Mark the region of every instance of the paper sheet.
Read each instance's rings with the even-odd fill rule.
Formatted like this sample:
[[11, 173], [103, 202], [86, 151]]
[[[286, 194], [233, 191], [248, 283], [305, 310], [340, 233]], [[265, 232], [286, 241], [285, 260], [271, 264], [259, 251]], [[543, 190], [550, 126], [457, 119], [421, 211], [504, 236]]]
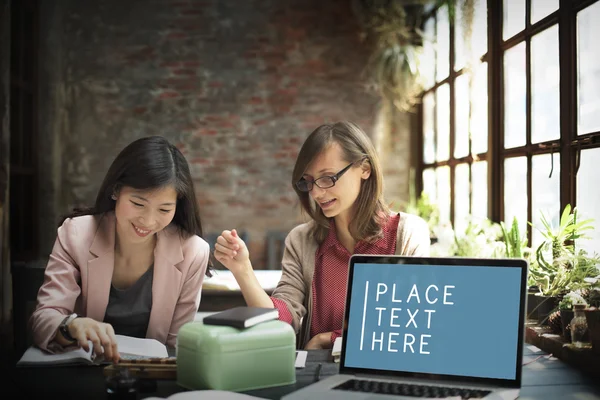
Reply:
[[306, 361], [307, 357], [307, 351], [299, 350], [301, 351], [296, 351], [295, 368], [305, 368]]

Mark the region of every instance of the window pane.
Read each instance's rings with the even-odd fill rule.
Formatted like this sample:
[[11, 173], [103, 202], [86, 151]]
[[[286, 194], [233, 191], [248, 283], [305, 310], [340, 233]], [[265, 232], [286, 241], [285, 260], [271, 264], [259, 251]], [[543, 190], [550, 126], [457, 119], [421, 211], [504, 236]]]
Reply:
[[503, 3], [503, 39], [506, 40], [523, 30], [525, 27], [525, 0], [505, 0]]
[[424, 163], [433, 163], [435, 160], [435, 133], [434, 129], [435, 107], [434, 93], [431, 92], [423, 96], [423, 116], [424, 144], [423, 155]]
[[455, 224], [454, 222], [455, 231], [460, 233], [464, 232], [467, 226], [469, 213], [469, 168], [468, 164], [458, 164], [455, 169], [455, 194], [454, 198], [455, 216]]
[[423, 171], [423, 192], [428, 195], [429, 199], [432, 203], [437, 203], [437, 195], [436, 178], [434, 169], [430, 168]]
[[487, 63], [483, 63], [478, 66], [475, 72], [473, 83], [473, 90], [471, 102], [471, 124], [470, 129], [472, 144], [472, 152], [476, 154], [485, 153], [488, 147], [488, 112]]
[[488, 40], [487, 27], [487, 0], [475, 0], [475, 6], [473, 22], [473, 33], [471, 39], [472, 52], [473, 56], [479, 59], [487, 52], [488, 45], [487, 40]]
[[531, 0], [531, 24], [534, 24], [555, 11], [559, 8], [559, 0]]
[[554, 26], [534, 36], [531, 42], [532, 111], [532, 144], [560, 138], [560, 111], [559, 88], [560, 71], [559, 62], [558, 26]]
[[437, 28], [436, 37], [437, 49], [436, 72], [436, 78], [438, 82], [448, 77], [450, 66], [449, 56], [450, 44], [449, 40], [450, 34], [450, 26], [449, 24], [447, 6], [443, 6], [438, 10], [437, 17]]
[[600, 159], [600, 148], [582, 150], [581, 155], [581, 162], [577, 177], [577, 200], [578, 218], [581, 220], [591, 218], [595, 220], [591, 223], [596, 228], [592, 231], [588, 231], [587, 235], [591, 239], [581, 239], [576, 242], [577, 246], [586, 250], [591, 254], [594, 252], [600, 254], [600, 207], [598, 207], [598, 199], [600, 199], [600, 187], [597, 183], [598, 160]]
[[532, 245], [534, 249], [542, 242], [543, 236], [538, 230], [542, 228], [540, 212], [543, 212], [547, 220], [551, 221], [552, 226], [558, 226], [560, 207], [560, 158], [559, 154], [545, 154], [532, 157], [532, 221], [533, 225], [536, 229], [532, 229]]
[[440, 223], [446, 223], [450, 222], [450, 169], [447, 165], [436, 169], [437, 191], [437, 196], [436, 202], [439, 208], [440, 214]]
[[450, 153], [450, 110], [449, 112], [450, 104], [450, 93], [448, 84], [444, 84], [437, 89], [436, 96], [437, 126], [436, 149], [436, 160], [441, 161], [449, 159]]
[[424, 37], [425, 37], [423, 49], [423, 61], [420, 65], [420, 71], [423, 82], [425, 88], [430, 88], [434, 85], [435, 81], [435, 18], [429, 18], [424, 27]]
[[600, 2], [597, 2], [580, 12], [577, 17], [578, 35], [578, 96], [579, 105], [578, 109], [579, 135], [592, 132], [600, 131], [600, 53], [595, 42], [600, 36], [600, 24], [597, 22], [600, 17]]
[[477, 62], [487, 52], [487, 7], [486, 0], [475, 0], [473, 5], [474, 9], [473, 19], [471, 29], [471, 35], [465, 38], [465, 32], [466, 22], [464, 18], [463, 11], [461, 3], [457, 3], [455, 9], [455, 60], [454, 69], [457, 71], [464, 67], [468, 61]]
[[504, 104], [505, 108], [504, 123], [504, 148], [510, 148], [525, 145], [526, 141], [526, 76], [525, 53], [525, 43], [521, 43], [505, 52], [504, 59]]
[[465, 23], [464, 18], [462, 11], [462, 8], [458, 3], [455, 8], [454, 30], [455, 30], [454, 36], [455, 44], [455, 58], [454, 69], [458, 71], [465, 66], [468, 55], [468, 49], [466, 45], [466, 40], [470, 39], [465, 37], [466, 32], [463, 28]]
[[487, 218], [488, 210], [487, 211], [488, 206], [487, 173], [487, 161], [474, 162], [471, 167], [472, 181], [472, 198], [471, 213], [474, 217], [483, 219]]
[[527, 161], [525, 157], [510, 158], [505, 160], [504, 165], [505, 169], [504, 174], [504, 220], [507, 224], [511, 224], [514, 217], [517, 218], [521, 232], [526, 232], [527, 226], [527, 211], [528, 207], [527, 188]]
[[455, 136], [455, 142], [454, 157], [458, 158], [466, 156], [469, 154], [469, 110], [470, 106], [469, 95], [469, 79], [468, 75], [464, 74], [456, 78], [455, 83], [455, 107], [456, 111], [455, 120], [456, 127]]

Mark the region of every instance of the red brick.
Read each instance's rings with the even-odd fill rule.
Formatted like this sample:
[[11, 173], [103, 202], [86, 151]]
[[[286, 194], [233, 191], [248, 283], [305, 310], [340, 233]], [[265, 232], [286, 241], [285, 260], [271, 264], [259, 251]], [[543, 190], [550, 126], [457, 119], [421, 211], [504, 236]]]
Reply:
[[175, 32], [176, 33], [171, 33], [167, 35], [167, 39], [171, 40], [184, 39], [188, 37], [189, 36], [185, 33]]
[[196, 71], [192, 69], [177, 69], [172, 71], [172, 73], [176, 75], [196, 75]]
[[176, 98], [180, 96], [181, 95], [177, 92], [173, 91], [164, 91], [157, 97], [160, 99], [165, 99]]

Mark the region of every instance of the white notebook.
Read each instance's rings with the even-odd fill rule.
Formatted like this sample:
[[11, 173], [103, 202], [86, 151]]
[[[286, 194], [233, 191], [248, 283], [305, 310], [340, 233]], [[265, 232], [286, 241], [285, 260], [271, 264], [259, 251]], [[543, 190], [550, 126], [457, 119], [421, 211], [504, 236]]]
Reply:
[[[51, 365], [100, 364], [104, 362], [102, 358], [96, 358], [93, 352], [93, 346], [90, 341], [90, 350], [86, 351], [82, 348], [78, 348], [60, 353], [54, 354], [44, 351], [37, 347], [29, 347], [17, 363], [17, 366], [38, 366]], [[120, 335], [115, 335], [117, 339], [119, 353], [122, 359], [149, 358], [165, 358], [169, 356], [165, 345], [154, 339], [138, 338]]]

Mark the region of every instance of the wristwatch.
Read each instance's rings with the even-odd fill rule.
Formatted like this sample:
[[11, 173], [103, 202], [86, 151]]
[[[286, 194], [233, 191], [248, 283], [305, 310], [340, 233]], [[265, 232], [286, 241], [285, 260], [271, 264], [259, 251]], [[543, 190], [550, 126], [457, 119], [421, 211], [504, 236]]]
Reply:
[[69, 341], [74, 342], [76, 339], [72, 337], [70, 333], [69, 334], [68, 325], [76, 318], [79, 316], [75, 313], [73, 313], [64, 318], [60, 325], [59, 326], [59, 331], [64, 338]]

